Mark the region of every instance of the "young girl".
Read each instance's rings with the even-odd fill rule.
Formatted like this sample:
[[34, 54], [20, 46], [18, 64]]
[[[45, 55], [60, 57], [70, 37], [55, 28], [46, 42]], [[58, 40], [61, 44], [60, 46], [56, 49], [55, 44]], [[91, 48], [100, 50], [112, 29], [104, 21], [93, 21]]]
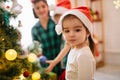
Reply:
[[[55, 30], [55, 23], [51, 18], [49, 12], [49, 10], [48, 5], [46, 0], [32, 0], [33, 7], [33, 11], [36, 19], [37, 17], [39, 20], [33, 27], [31, 33], [32, 31], [32, 36], [33, 42], [34, 40], [39, 42], [40, 44], [41, 42], [42, 48], [42, 54], [47, 57], [48, 60], [52, 60], [53, 59], [57, 56], [60, 51], [61, 41], [61, 35], [57, 35], [56, 31]], [[53, 72], [57, 73], [58, 77], [61, 73], [61, 67], [60, 62], [53, 70]]]
[[66, 40], [67, 40], [67, 42], [71, 45], [71, 49], [68, 55], [68, 58], [66, 70], [66, 80], [94, 80], [94, 74], [96, 65], [95, 60], [93, 54], [94, 56], [95, 45], [94, 45], [92, 29], [93, 29], [92, 24], [90, 12], [88, 8], [86, 7], [77, 7], [79, 8], [75, 8], [70, 10], [61, 16], [59, 23], [56, 27], [62, 27], [60, 28], [62, 29], [58, 28], [60, 29], [58, 31], [64, 35]]

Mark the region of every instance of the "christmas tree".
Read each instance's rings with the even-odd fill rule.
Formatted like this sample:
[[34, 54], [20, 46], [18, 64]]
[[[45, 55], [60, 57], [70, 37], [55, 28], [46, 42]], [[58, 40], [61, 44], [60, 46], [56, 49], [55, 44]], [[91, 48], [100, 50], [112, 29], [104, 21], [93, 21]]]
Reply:
[[[44, 70], [41, 66], [39, 60], [38, 62], [36, 54], [32, 53], [27, 54], [23, 51], [19, 42], [20, 42], [21, 36], [20, 32], [14, 26], [10, 25], [10, 18], [14, 18], [18, 16], [17, 15], [21, 13], [21, 8], [23, 7], [19, 4], [18, 4], [17, 0], [0, 0], [0, 80], [39, 80], [45, 79], [43, 80], [48, 80], [48, 76], [44, 71]], [[13, 3], [11, 7], [4, 4], [7, 2], [10, 1]], [[35, 48], [36, 49], [32, 51], [34, 51], [37, 49]], [[41, 76], [41, 79], [40, 78]]]

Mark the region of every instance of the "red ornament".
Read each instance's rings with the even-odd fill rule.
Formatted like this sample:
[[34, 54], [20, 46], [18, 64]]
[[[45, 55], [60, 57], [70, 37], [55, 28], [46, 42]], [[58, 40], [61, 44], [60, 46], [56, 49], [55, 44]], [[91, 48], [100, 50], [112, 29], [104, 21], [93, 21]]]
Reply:
[[7, 6], [5, 7], [9, 9], [10, 7], [11, 6]]
[[24, 77], [29, 77], [29, 73], [30, 72], [26, 71], [23, 73]]
[[99, 12], [97, 10], [95, 13], [98, 19], [99, 19]]
[[99, 12], [97, 11], [94, 13], [97, 15], [99, 15]]

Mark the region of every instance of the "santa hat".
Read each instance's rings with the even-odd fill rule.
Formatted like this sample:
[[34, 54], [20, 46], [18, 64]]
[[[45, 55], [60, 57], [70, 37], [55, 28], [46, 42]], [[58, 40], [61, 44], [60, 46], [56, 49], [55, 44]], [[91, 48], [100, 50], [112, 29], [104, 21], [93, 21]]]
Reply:
[[71, 9], [71, 4], [70, 0], [57, 0], [57, 7], [66, 8], [67, 9]]
[[56, 29], [57, 34], [61, 34], [62, 32], [62, 22], [65, 16], [69, 15], [70, 14], [74, 15], [75, 16], [82, 21], [82, 22], [88, 30], [90, 33], [93, 40], [94, 40], [93, 37], [93, 31], [92, 18], [90, 12], [90, 10], [86, 7], [76, 7], [78, 8], [74, 8], [66, 12], [61, 16], [59, 21], [58, 24], [57, 24], [55, 29]]
[[54, 16], [57, 14], [62, 14], [68, 10], [71, 9], [71, 4], [70, 0], [57, 0], [57, 5], [55, 6], [53, 5], [49, 6], [49, 9], [54, 11], [53, 15], [53, 19], [54, 21]]

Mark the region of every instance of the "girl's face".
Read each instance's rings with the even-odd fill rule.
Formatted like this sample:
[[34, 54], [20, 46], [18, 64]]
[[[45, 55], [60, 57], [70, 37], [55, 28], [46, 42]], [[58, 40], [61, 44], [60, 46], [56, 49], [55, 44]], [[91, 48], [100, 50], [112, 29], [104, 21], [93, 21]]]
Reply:
[[68, 43], [70, 43], [72, 47], [77, 46], [79, 46], [80, 44], [80, 46], [84, 45], [85, 42], [88, 34], [88, 32], [85, 28], [81, 21], [75, 17], [73, 16], [74, 17], [64, 19], [63, 22], [63, 33]]
[[34, 10], [36, 14], [39, 18], [43, 18], [47, 17], [49, 12], [48, 7], [46, 3], [42, 1], [40, 1], [35, 4], [34, 5]]

